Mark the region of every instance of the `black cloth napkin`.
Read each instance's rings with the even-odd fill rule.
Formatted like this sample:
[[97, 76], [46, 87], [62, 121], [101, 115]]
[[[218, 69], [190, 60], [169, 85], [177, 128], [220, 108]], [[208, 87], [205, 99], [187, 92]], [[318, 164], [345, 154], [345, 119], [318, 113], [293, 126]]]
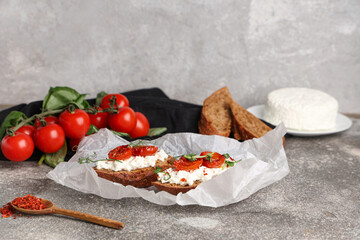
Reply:
[[[148, 89], [141, 89], [122, 93], [129, 99], [130, 105], [134, 111], [141, 112], [148, 118], [151, 128], [160, 127], [166, 127], [167, 129], [166, 133], [189, 132], [198, 133], [197, 123], [200, 117], [202, 107], [203, 106], [170, 99], [160, 88], [150, 88]], [[28, 104], [22, 104], [0, 111], [0, 122], [2, 123], [8, 114], [12, 111], [20, 111], [24, 113], [29, 117], [33, 115], [41, 112], [42, 101], [36, 101]], [[42, 153], [36, 149], [30, 160], [39, 160]], [[69, 150], [66, 159], [67, 160], [75, 153]], [[91, 105], [95, 104], [95, 99], [86, 99]], [[0, 159], [4, 160], [5, 158], [1, 152]]]

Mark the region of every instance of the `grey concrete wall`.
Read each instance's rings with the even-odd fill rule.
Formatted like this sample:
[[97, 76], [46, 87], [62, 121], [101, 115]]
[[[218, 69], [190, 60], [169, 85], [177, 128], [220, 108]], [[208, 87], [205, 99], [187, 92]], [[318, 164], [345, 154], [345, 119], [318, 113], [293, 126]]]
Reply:
[[187, 1], [164, 0], [104, 1], [87, 0], [79, 1], [14, 1], [0, 0], [0, 104], [13, 104], [42, 99], [50, 86], [64, 85], [72, 87], [92, 98], [98, 91], [118, 92], [149, 87], [160, 87], [172, 98], [200, 104], [210, 93], [226, 84], [229, 88], [237, 102], [246, 107], [264, 103], [268, 92], [281, 87], [298, 86], [320, 89], [334, 96], [340, 102], [340, 112], [360, 113], [360, 0], [261, 0], [241, 1], [231, 0]]

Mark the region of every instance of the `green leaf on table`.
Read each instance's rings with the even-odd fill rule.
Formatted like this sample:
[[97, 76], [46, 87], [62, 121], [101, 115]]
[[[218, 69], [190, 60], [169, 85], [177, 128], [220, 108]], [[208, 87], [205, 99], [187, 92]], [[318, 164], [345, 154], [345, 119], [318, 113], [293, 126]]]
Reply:
[[150, 128], [148, 133], [147, 136], [150, 137], [161, 135], [163, 133], [167, 131], [167, 128], [165, 127], [161, 127], [157, 128]]
[[10, 128], [15, 126], [22, 121], [27, 119], [27, 117], [24, 113], [17, 111], [11, 111], [4, 120], [0, 127], [0, 138], [1, 140], [4, 136], [7, 128]]
[[101, 92], [99, 92], [96, 97], [96, 105], [99, 106], [100, 106], [102, 100], [104, 96], [108, 95], [109, 94], [103, 91]]
[[92, 124], [91, 124], [89, 129], [87, 133], [86, 134], [86, 135], [90, 135], [98, 132], [98, 128]]
[[67, 144], [65, 140], [64, 144], [61, 149], [54, 153], [48, 153], [44, 154], [44, 158], [43, 161], [48, 165], [54, 168], [59, 164], [59, 163], [64, 161], [67, 153]]
[[81, 94], [79, 93], [75, 90], [69, 87], [51, 87], [48, 93], [45, 97], [43, 101], [42, 110], [43, 112], [47, 110], [56, 110], [64, 108], [69, 104], [71, 103], [75, 104], [78, 108], [82, 109], [90, 107], [90, 105], [85, 99], [86, 94]]

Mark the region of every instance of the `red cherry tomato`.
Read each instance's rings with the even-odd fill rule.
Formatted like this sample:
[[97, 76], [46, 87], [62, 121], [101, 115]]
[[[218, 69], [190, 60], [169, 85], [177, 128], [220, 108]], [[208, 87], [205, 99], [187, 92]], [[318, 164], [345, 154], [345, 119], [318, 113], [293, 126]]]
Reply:
[[73, 151], [77, 151], [78, 147], [78, 146], [80, 142], [83, 138], [72, 138], [70, 139], [69, 140], [69, 148]]
[[123, 146], [119, 146], [109, 152], [108, 155], [109, 159], [121, 160], [125, 160], [131, 157], [132, 155], [132, 148], [128, 145], [121, 145]]
[[63, 129], [64, 129], [65, 135], [69, 138], [80, 138], [85, 136], [88, 131], [90, 127], [90, 119], [88, 114], [84, 111], [80, 109], [77, 109], [72, 113], [67, 110], [66, 110], [60, 114], [59, 118], [59, 122]]
[[[108, 124], [108, 117], [109, 113], [105, 112], [99, 112], [95, 114], [88, 114], [90, 119], [90, 123], [99, 129], [104, 128], [106, 128]], [[100, 106], [98, 109], [99, 110], [103, 110]]]
[[134, 128], [136, 124], [136, 116], [134, 111], [129, 107], [123, 107], [118, 109], [118, 113], [114, 114], [110, 114], [108, 121], [110, 128], [115, 131], [120, 132], [130, 133]]
[[158, 148], [159, 147], [153, 146], [140, 145], [138, 146], [134, 146], [133, 149], [133, 156], [149, 156], [153, 155], [157, 152]]
[[36, 130], [36, 128], [34, 126], [30, 125], [25, 125], [21, 127], [17, 130], [15, 131], [17, 132], [26, 134], [30, 136], [31, 137], [33, 137], [34, 133]]
[[59, 150], [63, 145], [65, 141], [65, 135], [64, 131], [60, 125], [56, 124], [53, 124], [42, 127], [40, 127], [35, 131], [34, 135], [34, 138], [35, 146], [40, 150], [45, 153], [53, 153]]
[[200, 159], [193, 161], [191, 161], [182, 156], [181, 157], [181, 158], [175, 161], [174, 164], [175, 167], [178, 171], [183, 170], [188, 171], [198, 169], [201, 165], [203, 163], [203, 159], [200, 158]]
[[34, 148], [34, 143], [32, 138], [28, 135], [23, 133], [17, 132], [16, 132], [14, 136], [10, 136], [8, 135], [3, 138], [1, 142], [1, 148], [2, 152], [6, 158], [12, 161], [17, 161], [15, 162], [23, 161], [29, 158], [33, 154]]
[[136, 124], [133, 130], [129, 133], [131, 138], [136, 138], [145, 136], [148, 134], [150, 126], [149, 123], [148, 119], [145, 116], [145, 115], [139, 112], [137, 112], [135, 113], [136, 117]]
[[103, 109], [112, 107], [111, 106], [111, 100], [112, 98], [116, 98], [116, 104], [119, 106], [113, 106], [117, 109], [119, 107], [129, 107], [129, 102], [126, 96], [125, 96], [121, 94], [109, 94], [105, 96], [104, 96], [102, 100], [100, 105]]
[[[209, 168], [218, 168], [222, 166], [225, 161], [225, 157], [222, 155], [216, 152], [215, 151], [212, 155], [210, 160], [207, 159], [209, 158], [208, 156], [203, 158], [203, 163], [202, 165]], [[210, 154], [213, 152], [207, 151], [200, 153], [200, 156], [206, 156], [208, 153], [210, 157]]]
[[[43, 119], [47, 122], [47, 125], [54, 124], [54, 123], [58, 124], [59, 122], [58, 118], [55, 116], [48, 116]], [[34, 123], [35, 128], [37, 128], [41, 126], [41, 123], [40, 119], [36, 119]]]

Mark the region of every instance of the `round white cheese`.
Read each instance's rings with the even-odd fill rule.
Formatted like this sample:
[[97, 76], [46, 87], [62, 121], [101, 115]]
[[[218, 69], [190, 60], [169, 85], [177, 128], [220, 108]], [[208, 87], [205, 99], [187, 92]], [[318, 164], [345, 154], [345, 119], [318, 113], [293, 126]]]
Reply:
[[334, 128], [335, 126], [338, 109], [338, 102], [331, 96], [321, 91], [307, 88], [283, 88], [274, 91], [268, 94], [267, 101], [265, 106], [263, 119], [271, 124], [276, 125], [283, 122], [286, 127], [290, 129], [306, 131], [327, 130]]

